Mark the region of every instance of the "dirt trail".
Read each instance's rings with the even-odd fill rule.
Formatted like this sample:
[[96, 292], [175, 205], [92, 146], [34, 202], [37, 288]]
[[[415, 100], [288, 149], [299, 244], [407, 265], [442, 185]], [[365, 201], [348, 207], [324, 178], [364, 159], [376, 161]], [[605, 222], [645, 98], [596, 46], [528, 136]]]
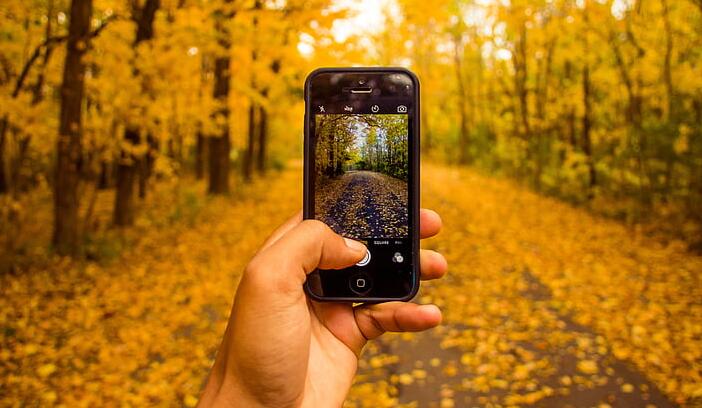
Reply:
[[354, 391], [362, 400], [389, 388], [394, 399], [381, 406], [414, 402], [413, 407], [511, 406], [584, 407], [663, 407], [700, 404], [702, 367], [702, 304], [702, 286], [698, 272], [702, 269], [702, 258], [686, 253], [681, 242], [656, 242], [616, 222], [593, 216], [584, 210], [527, 191], [510, 182], [487, 178], [465, 169], [429, 166], [423, 167], [422, 205], [439, 211], [446, 227], [440, 235], [422, 245], [444, 253], [449, 261], [449, 275], [441, 281], [424, 283], [418, 300], [441, 305], [445, 316], [443, 327], [428, 333], [391, 336], [368, 350], [361, 372], [362, 376]]
[[[361, 360], [358, 379], [349, 396], [348, 406], [393, 407], [406, 403], [416, 407], [510, 406], [589, 407], [702, 405], [702, 303], [702, 258], [685, 253], [682, 243], [653, 241], [617, 223], [589, 215], [586, 211], [528, 192], [512, 183], [482, 176], [469, 170], [427, 165], [423, 167], [422, 205], [439, 211], [446, 225], [441, 235], [422, 244], [445, 254], [450, 264], [449, 276], [437, 282], [424, 282], [417, 301], [437, 303], [445, 313], [443, 326], [427, 333], [395, 335], [370, 343]], [[33, 406], [193, 405], [220, 341], [240, 273], [265, 236], [299, 208], [301, 200], [301, 168], [294, 167], [251, 185], [241, 185], [234, 198], [203, 199], [193, 219], [158, 223], [145, 212], [132, 232], [136, 243], [112, 262], [79, 264], [59, 259], [50, 265], [0, 277], [3, 294], [0, 299], [0, 394], [3, 400]], [[166, 203], [155, 193], [159, 213], [191, 202]], [[185, 197], [204, 197], [202, 186]], [[366, 207], [367, 195], [352, 205]], [[109, 216], [111, 196], [103, 200]]]
[[337, 231], [345, 231], [348, 236], [358, 238], [379, 237], [377, 238], [401, 237], [407, 235], [407, 186], [405, 182], [378, 172], [366, 171], [350, 171], [337, 178], [332, 179], [325, 183], [318, 194], [321, 200], [317, 213], [322, 214], [321, 219]]

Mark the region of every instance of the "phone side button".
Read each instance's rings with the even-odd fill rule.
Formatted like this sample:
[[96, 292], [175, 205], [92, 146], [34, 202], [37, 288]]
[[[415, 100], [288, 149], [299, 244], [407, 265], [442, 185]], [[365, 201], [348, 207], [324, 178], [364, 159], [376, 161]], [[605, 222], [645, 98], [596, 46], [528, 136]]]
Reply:
[[351, 276], [349, 280], [349, 286], [352, 291], [357, 294], [363, 295], [369, 292], [372, 287], [372, 280], [367, 274], [363, 273], [359, 273]]

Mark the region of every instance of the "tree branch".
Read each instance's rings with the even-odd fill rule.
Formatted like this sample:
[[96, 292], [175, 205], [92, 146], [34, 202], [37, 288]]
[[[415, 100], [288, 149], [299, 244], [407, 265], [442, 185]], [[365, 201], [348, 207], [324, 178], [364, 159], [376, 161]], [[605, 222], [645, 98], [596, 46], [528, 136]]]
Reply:
[[[48, 38], [34, 49], [32, 54], [23, 67], [19, 76], [12, 94], [12, 98], [17, 98], [22, 89], [27, 78], [30, 70], [36, 61], [41, 55], [43, 51], [63, 42], [68, 39], [68, 35], [61, 35]], [[119, 18], [115, 15], [110, 15], [97, 28], [90, 33], [89, 38], [95, 38], [105, 29], [110, 22]]]

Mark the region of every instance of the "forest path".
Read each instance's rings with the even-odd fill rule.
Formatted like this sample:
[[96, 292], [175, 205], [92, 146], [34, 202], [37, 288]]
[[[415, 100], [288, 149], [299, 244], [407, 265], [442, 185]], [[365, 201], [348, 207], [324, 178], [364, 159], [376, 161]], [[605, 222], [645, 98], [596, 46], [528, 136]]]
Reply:
[[330, 179], [320, 192], [320, 196], [325, 198], [319, 206], [320, 214], [329, 214], [322, 219], [336, 231], [346, 231], [348, 236], [359, 238], [382, 237], [399, 237], [407, 234], [407, 197], [408, 191], [406, 182], [378, 172], [368, 171], [348, 171], [336, 178]]
[[[402, 403], [439, 407], [531, 405], [542, 406], [670, 406], [657, 389], [661, 389], [672, 400], [700, 406], [701, 389], [702, 286], [700, 276], [702, 258], [685, 253], [683, 243], [654, 241], [616, 222], [592, 216], [583, 210], [530, 192], [511, 182], [485, 177], [473, 171], [427, 164], [423, 166], [422, 206], [438, 210], [444, 221], [444, 231], [422, 245], [443, 252], [449, 261], [449, 275], [440, 281], [424, 282], [417, 300], [437, 303], [445, 313], [442, 326], [424, 334], [389, 335], [368, 344], [360, 362], [359, 376], [349, 395], [348, 406], [395, 407]], [[232, 197], [205, 198], [203, 184], [159, 187], [133, 229], [123, 232], [135, 239], [114, 261], [77, 263], [62, 258], [0, 278], [0, 394], [4, 400], [30, 406], [145, 406], [193, 406], [221, 339], [241, 271], [267, 234], [301, 207], [302, 170], [298, 165], [247, 185], [237, 185]], [[108, 217], [113, 195], [100, 199]], [[164, 199], [172, 188], [179, 192], [174, 201]]]
[[685, 252], [683, 242], [658, 242], [615, 221], [593, 216], [583, 209], [527, 191], [513, 182], [485, 177], [470, 170], [427, 165], [423, 167], [422, 206], [437, 210], [444, 220], [444, 229], [437, 237], [423, 242], [423, 247], [438, 250], [448, 258], [449, 274], [440, 281], [423, 283], [418, 300], [441, 305], [445, 318], [441, 327], [427, 333], [391, 335], [370, 346], [361, 366], [359, 381], [353, 392], [362, 400], [389, 389], [393, 398], [376, 403], [378, 407], [407, 403], [415, 407], [511, 406], [516, 405], [561, 406], [666, 407], [677, 403], [700, 404], [701, 386], [702, 285], [699, 273], [702, 268], [702, 258]]

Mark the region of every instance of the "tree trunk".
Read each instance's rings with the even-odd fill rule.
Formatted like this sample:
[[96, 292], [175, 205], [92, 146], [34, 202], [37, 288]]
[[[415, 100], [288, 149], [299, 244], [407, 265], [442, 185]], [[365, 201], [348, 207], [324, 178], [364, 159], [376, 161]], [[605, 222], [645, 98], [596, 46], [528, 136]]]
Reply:
[[6, 144], [6, 133], [8, 125], [8, 120], [7, 115], [0, 120], [0, 194], [4, 194], [8, 192], [8, 183], [6, 171], [5, 146]]
[[223, 194], [228, 192], [229, 157], [222, 152], [230, 152], [230, 141], [228, 136], [224, 137], [210, 137], [209, 144], [210, 155], [209, 168], [209, 187], [208, 192], [211, 194]]
[[256, 166], [257, 170], [260, 174], [264, 173], [266, 166], [266, 159], [267, 137], [267, 111], [263, 106], [259, 106], [258, 113], [258, 128], [257, 159]]
[[597, 185], [595, 164], [592, 150], [591, 131], [591, 100], [590, 95], [591, 91], [589, 66], [587, 62], [583, 70], [583, 103], [584, 109], [582, 121], [582, 141], [583, 151], [587, 158], [589, 174], [589, 187], [588, 198], [591, 199], [594, 197], [594, 193], [593, 188]]
[[203, 180], [205, 173], [205, 163], [207, 163], [207, 141], [206, 137], [199, 130], [197, 134], [196, 145], [195, 170], [197, 180]]
[[[257, 132], [256, 129], [256, 118], [257, 104], [251, 99], [248, 114], [248, 125], [247, 144], [243, 164], [243, 172], [244, 180], [248, 182], [251, 180], [254, 167], [255, 157]], [[257, 59], [257, 52], [254, 45], [254, 49], [251, 54], [252, 64], [255, 64]], [[251, 80], [251, 85], [252, 89], [256, 90], [256, 84], [255, 73], [252, 73]], [[253, 30], [256, 31], [258, 24], [258, 20], [255, 15], [252, 20]], [[254, 10], [260, 9], [261, 5], [259, 0], [256, 0], [254, 6]]]
[[[230, 89], [230, 68], [231, 60], [229, 55], [231, 46], [230, 35], [225, 22], [234, 16], [234, 11], [225, 13], [220, 9], [215, 12], [215, 29], [219, 36], [218, 43], [221, 48], [221, 54], [215, 58], [213, 98], [219, 103], [219, 110], [213, 114], [222, 118], [216, 122], [222, 123], [218, 134], [209, 137], [209, 182], [208, 193], [213, 194], [223, 194], [229, 192], [229, 158], [231, 146], [230, 137], [230, 126], [229, 121], [230, 113], [228, 104]], [[231, 7], [231, 0], [225, 0], [226, 6]]]
[[[644, 146], [641, 137], [643, 135], [642, 128], [642, 98], [636, 88], [641, 89], [641, 82], [640, 74], [635, 86], [634, 80], [630, 71], [631, 66], [634, 66], [637, 58], [640, 59], [645, 56], [645, 50], [639, 46], [630, 28], [627, 28], [627, 37], [632, 44], [637, 50], [633, 62], [627, 63], [621, 50], [618, 43], [617, 35], [614, 30], [610, 30], [610, 42], [614, 54], [615, 60], [621, 79], [625, 86], [628, 102], [626, 110], [626, 119], [629, 126], [629, 133], [630, 143], [633, 147], [640, 179], [639, 186], [639, 201], [646, 206], [650, 205], [650, 200], [651, 178], [647, 168], [646, 161], [644, 155]], [[628, 11], [626, 17], [627, 27], [630, 27], [630, 21], [631, 17]]]
[[588, 0], [585, 0], [585, 5], [583, 11], [584, 15], [585, 31], [583, 35], [584, 63], [582, 80], [583, 104], [584, 109], [582, 121], [582, 141], [583, 151], [587, 158], [589, 174], [589, 181], [588, 200], [594, 198], [594, 188], [597, 184], [596, 177], [596, 173], [594, 159], [592, 150], [591, 131], [591, 88], [589, 59], [589, 45], [588, 36], [589, 25]]
[[467, 97], [462, 65], [462, 51], [460, 33], [455, 35], [453, 39], [454, 43], [454, 66], [458, 89], [459, 105], [459, 124], [460, 128], [459, 132], [459, 155], [458, 159], [460, 164], [468, 164], [470, 160], [469, 149], [468, 120]]
[[[667, 102], [665, 119], [671, 127], [677, 127], [677, 117], [675, 99], [675, 89], [673, 84], [672, 69], [673, 37], [673, 33], [670, 20], [668, 0], [661, 0], [663, 12], [662, 15], [664, 24], [666, 41], [666, 46], [664, 58], [663, 81], [665, 85]], [[665, 161], [666, 165], [664, 175], [665, 179], [664, 186], [664, 197], [667, 198], [671, 191], [674, 177], [675, 160], [676, 158], [674, 154], [665, 154]]]
[[71, 5], [68, 40], [61, 91], [61, 107], [57, 148], [57, 161], [55, 170], [54, 203], [54, 219], [53, 244], [58, 254], [77, 254], [79, 248], [78, 195], [79, 169], [81, 157], [81, 139], [82, 125], [81, 110], [85, 87], [84, 81], [85, 67], [83, 57], [87, 50], [90, 37], [90, 22], [92, 11], [92, 0], [72, 0]]
[[526, 24], [522, 22], [521, 32], [517, 42], [517, 51], [513, 57], [515, 68], [515, 90], [518, 97], [520, 117], [521, 118], [522, 134], [525, 140], [529, 140], [531, 135], [531, 131], [529, 119], [529, 110], [528, 101], [529, 91], [527, 85], [528, 76], [527, 55], [527, 33]]
[[100, 172], [97, 185], [97, 189], [104, 190], [109, 188], [111, 183], [111, 176], [110, 172], [111, 166], [107, 161], [103, 160], [100, 163]]
[[248, 112], [248, 124], [247, 147], [244, 158], [243, 165], [243, 176], [246, 181], [250, 181], [252, 177], [254, 162], [256, 135], [256, 105], [251, 101]]
[[15, 159], [11, 173], [12, 188], [15, 193], [16, 194], [23, 191], [26, 191], [27, 187], [25, 178], [23, 178], [22, 169], [29, 150], [29, 146], [31, 141], [31, 136], [20, 137], [18, 145], [16, 161]]
[[[420, 118], [421, 138], [422, 140], [421, 147], [423, 151], [428, 154], [433, 150], [433, 135], [431, 131], [431, 128], [428, 115], [428, 109], [423, 107], [420, 111]], [[423, 102], [419, 101], [421, 105], [424, 106]]]
[[138, 162], [138, 197], [142, 200], [146, 198], [147, 190], [147, 184], [149, 176], [150, 170], [149, 171], [150, 163], [149, 153], [147, 152], [144, 157], [140, 158]]
[[536, 116], [537, 120], [535, 136], [536, 163], [534, 178], [534, 186], [537, 191], [541, 191], [541, 181], [544, 167], [548, 165], [548, 159], [544, 153], [549, 154], [551, 148], [551, 144], [549, 128], [546, 124], [546, 117], [545, 113], [548, 100], [548, 86], [551, 74], [552, 56], [555, 45], [555, 40], [549, 40], [546, 46], [546, 55], [544, 59], [539, 61], [537, 69], [537, 81], [535, 89], [536, 111]]
[[220, 109], [216, 114], [222, 117], [222, 124], [219, 135], [210, 137], [209, 150], [210, 159], [209, 176], [209, 193], [214, 194], [223, 194], [229, 192], [229, 156], [230, 152], [229, 117], [228, 99], [230, 86], [230, 73], [229, 40], [221, 40], [227, 42], [223, 45], [226, 51], [226, 55], [218, 57], [215, 62], [215, 80], [213, 96], [220, 104]]
[[[141, 159], [130, 153], [122, 152], [120, 161], [117, 167], [116, 195], [114, 209], [114, 223], [118, 226], [127, 226], [133, 223], [134, 184], [138, 169], [145, 158]], [[137, 23], [137, 30], [133, 46], [134, 50], [142, 42], [153, 38], [154, 34], [153, 24], [156, 12], [160, 6], [160, 0], [147, 0], [142, 8], [134, 7], [132, 14]], [[129, 144], [136, 145], [140, 143], [139, 129], [131, 125], [125, 128], [124, 138]], [[134, 76], [140, 75], [138, 70], [134, 69]], [[143, 94], [145, 85], [142, 81], [141, 88]]]
[[[158, 140], [149, 134], [147, 137], [147, 141], [148, 147], [146, 152], [139, 160], [139, 183], [138, 195], [140, 199], [145, 199], [147, 194], [148, 181], [152, 175], [156, 157], [159, 147]], [[180, 157], [180, 153], [176, 156]]]
[[[258, 124], [257, 166], [257, 171], [261, 174], [265, 173], [266, 166], [268, 139], [268, 113], [265, 107], [261, 105], [258, 110], [259, 123]], [[281, 66], [280, 60], [276, 59], [270, 64], [270, 68], [273, 74], [277, 75], [280, 72]], [[264, 99], [268, 98], [269, 88], [265, 87], [262, 91], [261, 94]]]
[[[131, 153], [122, 152], [116, 171], [117, 175], [116, 180], [116, 190], [114, 210], [114, 224], [118, 226], [126, 226], [133, 224], [133, 210], [132, 212], [134, 193], [134, 183], [137, 161], [135, 157]], [[138, 143], [139, 136], [137, 130], [132, 128], [125, 129], [125, 139], [130, 143], [134, 144]]]
[[672, 66], [673, 40], [673, 34], [669, 14], [669, 9], [668, 0], [661, 0], [663, 12], [663, 19], [665, 31], [666, 45], [664, 57], [663, 81], [666, 88], [667, 109], [666, 116], [666, 120], [670, 121], [675, 119], [675, 105], [674, 101], [675, 93], [673, 82], [671, 64]]

